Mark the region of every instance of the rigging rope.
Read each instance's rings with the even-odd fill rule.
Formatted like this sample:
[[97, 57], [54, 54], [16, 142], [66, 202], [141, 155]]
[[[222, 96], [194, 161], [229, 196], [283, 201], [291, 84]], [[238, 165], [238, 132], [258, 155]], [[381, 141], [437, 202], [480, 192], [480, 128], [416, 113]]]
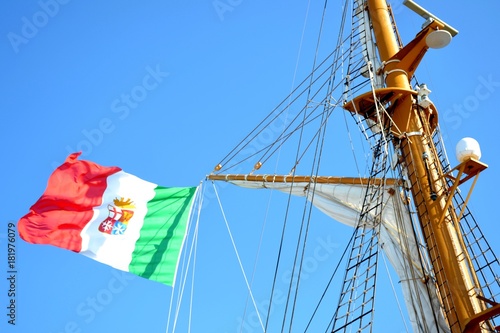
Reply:
[[[257, 252], [255, 258], [254, 265], [252, 273], [252, 277], [250, 283], [250, 287], [254, 286], [253, 285], [253, 282], [257, 268], [258, 261], [260, 254], [263, 239], [264, 231], [266, 227], [268, 219], [267, 218], [271, 201], [271, 197], [273, 192], [272, 190], [270, 196], [268, 203], [268, 205], [266, 209], [266, 213], [264, 219], [264, 221], [260, 235], [259, 243], [258, 245]], [[248, 304], [248, 300], [249, 296], [248, 294], [247, 298], [243, 312], [243, 318], [245, 318]], [[240, 333], [243, 331], [243, 322], [240, 326]], [[270, 310], [271, 304], [271, 303], [270, 303], [269, 308]], [[267, 319], [266, 321], [266, 327], [267, 325]]]
[[[188, 333], [191, 332], [192, 312], [193, 301], [194, 293], [194, 285], [196, 269], [196, 260], [194, 260], [193, 265], [193, 270], [191, 282], [191, 292], [189, 306], [189, 312], [188, 329]], [[197, 223], [194, 236], [193, 244], [194, 248], [194, 251], [193, 255], [195, 259], [197, 256], [198, 233], [198, 223]]]
[[403, 310], [400, 303], [399, 298], [396, 291], [388, 266], [385, 256], [386, 255], [382, 255], [383, 261], [384, 261], [384, 265], [386, 269], [387, 275], [389, 279], [394, 296], [396, 300], [397, 305], [402, 319], [403, 323], [405, 327], [405, 331], [409, 333], [409, 329], [406, 323], [406, 321], [404, 317]]
[[[304, 110], [303, 117], [300, 127], [300, 132], [296, 151], [295, 164], [296, 166], [299, 159], [304, 128], [304, 124], [308, 117], [306, 111], [311, 100], [311, 88], [314, 81], [314, 76], [318, 54], [321, 37], [323, 29], [327, 0], [325, 0], [316, 47], [312, 68], [312, 72], [310, 76], [310, 82], [307, 91], [306, 103], [302, 110]], [[292, 271], [292, 278], [290, 281], [284, 313], [282, 324], [281, 332], [284, 332], [289, 303], [292, 290], [293, 280], [295, 273], [296, 264], [299, 252], [302, 252], [302, 255], [297, 283], [295, 289], [295, 298], [292, 304], [292, 310], [289, 327], [289, 331], [291, 331], [293, 320], [294, 312], [300, 279], [301, 269], [303, 260], [305, 244], [307, 237], [307, 232], [310, 221], [310, 214], [307, 222], [306, 233], [305, 234], [302, 247], [298, 241], [297, 244]], [[271, 303], [274, 292], [278, 269], [280, 260], [285, 229], [287, 224], [288, 210], [292, 194], [292, 187], [290, 187], [287, 205], [287, 212], [285, 216], [280, 243], [280, 248], [277, 261], [271, 294]], [[307, 199], [306, 202], [303, 213], [301, 226], [298, 237], [299, 242], [302, 236], [305, 215], [307, 208]], [[296, 170], [295, 166], [292, 169], [292, 176], [295, 175]], [[268, 319], [270, 312], [270, 307], [268, 310]], [[267, 327], [268, 321], [266, 321], [266, 329]], [[309, 210], [311, 209], [312, 203], [311, 204]]]
[[[182, 266], [183, 272], [178, 273], [182, 280], [180, 290], [178, 291], [172, 330], [170, 331], [175, 332], [176, 326], [180, 311], [181, 302], [184, 292], [187, 278], [192, 257], [196, 258], [196, 252], [198, 237], [198, 229], [200, 217], [200, 212], [203, 205], [203, 201], [204, 195], [203, 196], [204, 187], [201, 181], [194, 200], [194, 207], [193, 212], [197, 210], [197, 213], [191, 215], [190, 220], [196, 215], [196, 220], [192, 239], [189, 254], [183, 257], [184, 262]], [[173, 304], [176, 288], [176, 284], [174, 283], [171, 294], [167, 319], [166, 331], [168, 332], [168, 328], [170, 327], [170, 322], [172, 315]], [[192, 282], [189, 309], [189, 319], [188, 324], [190, 328], [192, 314], [193, 292], [194, 288], [193, 287], [195, 272], [196, 260], [193, 260]], [[186, 233], [188, 236], [191, 232], [191, 223], [189, 223]], [[194, 250], [194, 256], [193, 253], [193, 248]]]
[[250, 296], [253, 304], [256, 311], [257, 316], [263, 332], [265, 332], [264, 324], [263, 323], [259, 312], [257, 306], [256, 302], [251, 289], [245, 272], [235, 243], [222, 205], [217, 189], [214, 182], [212, 181], [213, 188], [225, 223], [228, 233], [240, 267], [242, 273], [248, 290]]
[[[411, 221], [411, 230], [406, 230], [399, 225], [398, 226], [406, 235], [405, 239], [408, 240], [411, 236], [415, 241], [416, 250], [418, 253], [418, 263], [422, 277], [418, 277], [415, 272], [416, 266], [411, 264], [411, 275], [410, 279], [416, 283], [421, 283], [421, 280], [425, 280], [429, 279], [432, 271], [430, 260], [426, 255], [424, 243], [423, 236], [421, 233], [417, 233], [417, 228], [418, 223], [415, 222], [413, 217], [415, 213], [410, 212], [410, 205], [406, 205], [402, 210], [400, 205], [395, 213], [401, 216], [406, 213], [409, 217]], [[432, 325], [426, 325], [426, 317], [422, 317], [424, 322], [418, 324], [423, 324], [427, 327], [435, 326], [436, 332], [441, 332], [442, 330], [439, 324], [438, 315], [439, 314], [432, 310]], [[425, 283], [425, 289], [428, 300], [432, 303], [434, 297], [431, 292], [429, 283]], [[422, 302], [421, 295], [417, 294], [418, 301], [412, 298], [412, 303], [422, 309]], [[410, 250], [408, 243], [403, 241], [401, 234], [400, 237], [400, 242], [405, 244], [404, 250], [405, 248], [408, 254]], [[404, 181], [403, 174], [401, 165], [398, 164], [399, 176], [402, 182]], [[406, 198], [409, 196], [408, 190], [406, 188], [403, 192]], [[400, 222], [404, 220], [399, 217]]]
[[[311, 176], [318, 175], [325, 141], [326, 129], [326, 125], [331, 114], [337, 105], [330, 103], [332, 87], [334, 87], [335, 73], [333, 71], [328, 82], [330, 87], [327, 91], [328, 91], [326, 98], [328, 100], [324, 104], [324, 111], [321, 113], [323, 118], [321, 122], [322, 125], [314, 137], [318, 136], [316, 143], [316, 148], [311, 169]], [[302, 268], [304, 260], [305, 250], [307, 243], [308, 235], [311, 219], [313, 204], [315, 195], [316, 183], [311, 186], [308, 186], [307, 193], [312, 192], [310, 203], [307, 208], [308, 212], [306, 228], [302, 248], [302, 254], [300, 260], [298, 280], [295, 293], [295, 297], [293, 303], [292, 312], [289, 329], [290, 333], [292, 330], [292, 324], [295, 311]], [[323, 24], [327, 6], [327, 1], [325, 1], [321, 24], [321, 27]], [[343, 20], [341, 27], [341, 32], [338, 41], [340, 43], [345, 21]], [[305, 218], [306, 206], [304, 211], [303, 222]], [[346, 12], [347, 6], [345, 6], [344, 13]], [[318, 47], [319, 45], [319, 39], [318, 41]], [[336, 61], [339, 58], [335, 58]], [[306, 195], [307, 198], [310, 195]]]
[[194, 233], [193, 239], [193, 243], [192, 248], [194, 247], [194, 251], [193, 255], [195, 259], [193, 263], [193, 268], [191, 286], [191, 294], [189, 308], [189, 321], [188, 332], [192, 331], [191, 330], [192, 309], [194, 293], [194, 285], [196, 269], [197, 248], [198, 242], [199, 219], [203, 205], [204, 191], [203, 192], [201, 196], [203, 196], [202, 197], [199, 202], [198, 207], [198, 213], [197, 215], [198, 217]]

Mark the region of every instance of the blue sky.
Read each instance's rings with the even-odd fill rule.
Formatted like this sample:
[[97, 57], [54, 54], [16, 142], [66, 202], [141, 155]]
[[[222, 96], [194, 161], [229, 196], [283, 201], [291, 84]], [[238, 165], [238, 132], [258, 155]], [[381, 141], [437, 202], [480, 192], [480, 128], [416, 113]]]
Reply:
[[[86, 2], [74, 0], [2, 2], [0, 14], [2, 87], [0, 106], [3, 116], [1, 138], [4, 145], [0, 246], [4, 254], [0, 281], [0, 332], [165, 332], [172, 288], [120, 272], [73, 253], [49, 246], [32, 245], [16, 238], [16, 326], [8, 325], [6, 311], [8, 305], [7, 258], [8, 223], [15, 223], [41, 195], [52, 170], [72, 152], [83, 151], [83, 157], [104, 165], [116, 165], [144, 179], [166, 186], [196, 186], [239, 140], [287, 95], [293, 85], [297, 62], [296, 81], [301, 81], [310, 68], [318, 21], [321, 17], [322, 3], [311, 3], [301, 56], [298, 60], [300, 42], [308, 5], [299, 1], [256, 1], [234, 0]], [[452, 5], [425, 0], [418, 2], [460, 31], [447, 48], [428, 52], [417, 76], [432, 90], [431, 98], [440, 112], [440, 121], [452, 164], [455, 144], [461, 137], [472, 136], [480, 142], [484, 161], [491, 167], [481, 175], [471, 200], [471, 208], [497, 254], [498, 218], [494, 212], [498, 204], [496, 192], [500, 166], [498, 139], [500, 84], [499, 50], [500, 4], [496, 1], [457, 1]], [[214, 195], [206, 195], [206, 210], [200, 222], [199, 256], [194, 296], [192, 332], [237, 332], [243, 321], [243, 332], [258, 331], [253, 317], [242, 320], [246, 297], [244, 284]], [[246, 200], [266, 201], [246, 192], [238, 197], [223, 185], [221, 195], [226, 194], [227, 204], [243, 214], [243, 218], [232, 214], [236, 241], [241, 247], [243, 264], [251, 271], [261, 228]], [[340, 251], [343, 235], [350, 234], [347, 229], [326, 223], [323, 230], [317, 230], [316, 248], [327, 253]], [[407, 43], [418, 31], [423, 20], [401, 5], [401, 1], [393, 1], [394, 10], [403, 40]], [[321, 272], [336, 263], [333, 255], [306, 276], [311, 284], [321, 283]], [[381, 310], [381, 316], [392, 332], [404, 332], [403, 324]], [[188, 309], [183, 308], [179, 320], [179, 331], [187, 331]], [[257, 292], [257, 303], [264, 304], [268, 295]], [[330, 11], [340, 10], [340, 3], [330, 1]], [[256, 274], [256, 285], [267, 286]], [[277, 302], [276, 311], [283, 305]]]

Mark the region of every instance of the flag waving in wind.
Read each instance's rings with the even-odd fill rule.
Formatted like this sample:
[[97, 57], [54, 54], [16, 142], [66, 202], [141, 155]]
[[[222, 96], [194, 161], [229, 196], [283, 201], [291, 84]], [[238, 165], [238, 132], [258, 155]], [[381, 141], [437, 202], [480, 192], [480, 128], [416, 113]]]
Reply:
[[118, 269], [169, 285], [173, 285], [179, 258], [186, 234], [197, 187], [164, 188], [122, 171], [119, 167], [104, 167], [92, 162], [78, 159], [79, 152], [70, 155], [62, 165], [56, 169], [50, 177], [45, 191], [38, 201], [30, 208], [30, 212], [19, 220], [18, 227], [21, 238], [32, 244], [49, 244], [76, 252]]

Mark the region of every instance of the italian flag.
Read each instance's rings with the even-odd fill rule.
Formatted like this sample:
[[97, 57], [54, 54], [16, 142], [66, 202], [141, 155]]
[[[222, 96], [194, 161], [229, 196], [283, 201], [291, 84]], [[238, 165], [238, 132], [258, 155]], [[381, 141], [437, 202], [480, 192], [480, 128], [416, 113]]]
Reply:
[[104, 167], [89, 161], [78, 160], [79, 152], [70, 155], [62, 165], [56, 169], [50, 177], [45, 191], [38, 201], [30, 208], [30, 212], [19, 220], [18, 227], [21, 238], [32, 244], [49, 244], [76, 252], [118, 269], [169, 285], [174, 285], [177, 266], [185, 238], [197, 187], [162, 187], [127, 173], [116, 167]]

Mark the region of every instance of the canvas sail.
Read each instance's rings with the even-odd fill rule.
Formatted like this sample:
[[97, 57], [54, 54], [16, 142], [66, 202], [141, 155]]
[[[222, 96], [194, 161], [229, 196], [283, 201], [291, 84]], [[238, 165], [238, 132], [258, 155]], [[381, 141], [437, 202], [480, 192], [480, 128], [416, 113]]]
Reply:
[[[450, 332], [442, 314], [435, 286], [426, 269], [422, 266], [420, 257], [419, 246], [413, 229], [409, 212], [396, 187], [390, 187], [388, 187], [384, 197], [384, 207], [378, 236], [380, 245], [399, 278], [412, 327], [414, 332]], [[335, 220], [352, 227], [357, 226], [367, 185], [327, 184], [317, 184], [305, 182], [283, 183], [260, 181], [234, 181], [229, 182], [242, 187], [258, 189], [264, 188], [278, 190], [282, 192], [304, 197], [320, 210]], [[389, 192], [389, 188], [396, 189]], [[375, 221], [372, 216], [371, 222]]]

